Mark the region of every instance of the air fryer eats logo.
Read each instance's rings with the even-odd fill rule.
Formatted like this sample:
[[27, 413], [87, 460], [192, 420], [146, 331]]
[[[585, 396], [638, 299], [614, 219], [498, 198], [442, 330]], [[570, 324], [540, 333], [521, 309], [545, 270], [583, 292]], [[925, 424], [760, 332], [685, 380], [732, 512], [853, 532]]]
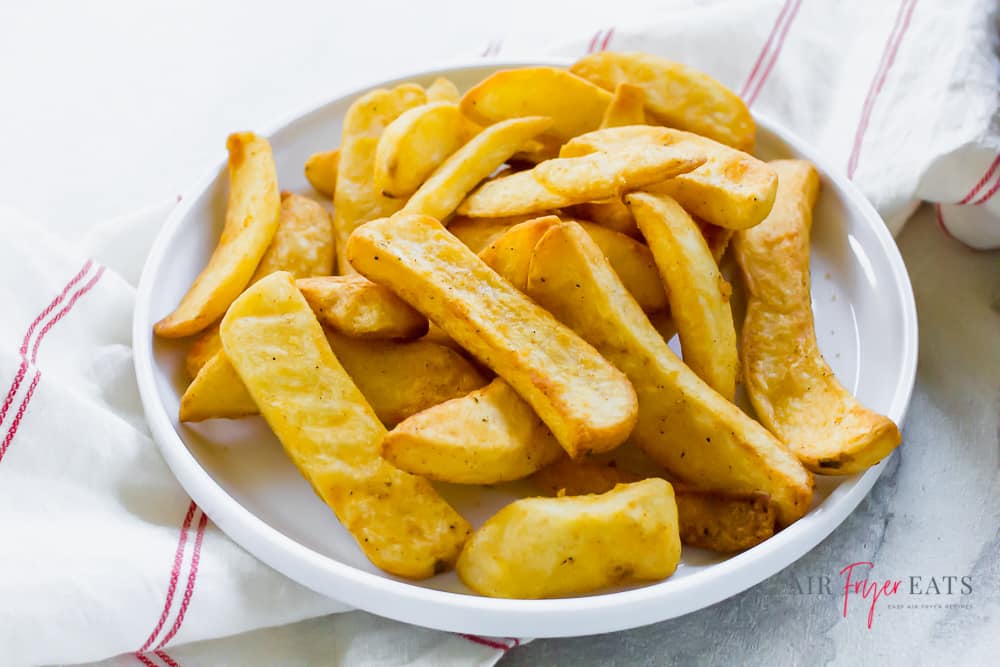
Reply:
[[859, 561], [847, 565], [840, 569], [837, 576], [820, 575], [792, 576], [793, 593], [800, 595], [837, 595], [840, 599], [842, 616], [846, 618], [861, 614], [865, 616], [867, 627], [871, 630], [877, 611], [917, 610], [924, 609], [970, 609], [969, 597], [974, 593], [973, 578], [968, 575], [910, 575], [903, 578], [879, 578], [874, 575], [874, 563], [867, 561]]

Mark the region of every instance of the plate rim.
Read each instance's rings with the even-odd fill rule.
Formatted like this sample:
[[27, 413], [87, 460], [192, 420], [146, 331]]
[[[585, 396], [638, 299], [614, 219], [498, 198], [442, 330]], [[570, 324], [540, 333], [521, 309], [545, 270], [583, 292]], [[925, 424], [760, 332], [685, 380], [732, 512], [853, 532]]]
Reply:
[[[495, 636], [568, 637], [618, 631], [678, 617], [715, 604], [760, 583], [801, 558], [838, 527], [864, 499], [894, 454], [861, 474], [823, 515], [809, 524], [795, 523], [761, 544], [687, 578], [653, 583], [626, 591], [552, 600], [510, 600], [437, 590], [367, 572], [314, 551], [272, 527], [229, 495], [202, 467], [175, 430], [159, 398], [154, 372], [152, 321], [153, 279], [198, 195], [210, 187], [226, 163], [222, 160], [185, 192], [157, 234], [144, 263], [136, 295], [132, 335], [134, 365], [141, 400], [152, 437], [178, 482], [225, 534], [259, 560], [298, 583], [335, 600], [392, 619], [435, 629]], [[753, 113], [755, 122], [810, 161], [846, 195], [847, 204], [855, 209], [871, 228], [889, 261], [897, 299], [903, 312], [902, 368], [887, 415], [902, 427], [915, 384], [918, 344], [917, 314], [912, 286], [899, 249], [881, 217], [859, 189], [838, 170], [834, 169], [793, 132], [763, 114]], [[284, 117], [261, 134], [270, 137], [318, 109], [375, 88], [466, 69], [498, 69], [530, 65], [568, 66], [570, 59], [544, 58], [457, 61], [415, 71], [398, 77], [346, 89]], [[844, 483], [810, 513], [826, 506]]]

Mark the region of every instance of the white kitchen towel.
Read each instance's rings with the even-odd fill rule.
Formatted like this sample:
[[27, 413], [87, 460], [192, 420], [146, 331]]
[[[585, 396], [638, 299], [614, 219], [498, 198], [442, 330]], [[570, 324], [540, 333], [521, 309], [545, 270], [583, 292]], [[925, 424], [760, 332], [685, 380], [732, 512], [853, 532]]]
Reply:
[[[282, 624], [345, 609], [279, 576], [230, 542], [178, 487], [149, 438], [136, 392], [129, 335], [134, 289], [145, 254], [169, 206], [107, 224], [71, 246], [47, 235], [42, 224], [0, 209], [0, 284], [5, 307], [0, 322], [0, 650], [0, 664], [74, 663], [123, 654], [118, 663], [173, 665], [172, 646]], [[937, 202], [942, 227], [977, 248], [1000, 244], [997, 109], [997, 60], [989, 39], [995, 25], [991, 2], [976, 0], [935, 4], [929, 1], [814, 3], [788, 2], [713, 2], [646, 18], [641, 27], [607, 27], [555, 49], [515, 37], [490, 43], [485, 56], [550, 53], [575, 56], [598, 49], [643, 50], [672, 57], [708, 71], [744, 95], [748, 102], [791, 128], [854, 178], [896, 231], [920, 198]], [[491, 664], [517, 641], [436, 633], [353, 613], [330, 630], [344, 645], [339, 664]], [[232, 655], [231, 663], [260, 663], [280, 660], [259, 650]]]

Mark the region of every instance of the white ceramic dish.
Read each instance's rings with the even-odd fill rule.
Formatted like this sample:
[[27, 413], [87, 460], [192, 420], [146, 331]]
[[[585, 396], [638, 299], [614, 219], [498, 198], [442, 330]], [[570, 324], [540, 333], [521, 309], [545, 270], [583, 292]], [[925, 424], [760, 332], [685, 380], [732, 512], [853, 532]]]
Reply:
[[[528, 601], [491, 599], [471, 594], [451, 572], [417, 583], [386, 575], [368, 562], [329, 509], [311, 492], [260, 418], [186, 425], [177, 422], [178, 403], [186, 382], [183, 366], [184, 343], [153, 339], [152, 324], [173, 309], [207, 259], [218, 238], [225, 204], [226, 178], [223, 159], [207, 178], [186, 194], [161, 231], [148, 258], [139, 288], [134, 320], [135, 363], [142, 400], [154, 438], [179, 482], [221, 529], [259, 559], [302, 584], [345, 603], [397, 620], [440, 629], [497, 636], [556, 637], [610, 632], [679, 616], [721, 601], [769, 577], [802, 556], [836, 528], [868, 493], [886, 462], [852, 478], [818, 480], [815, 505], [807, 516], [756, 548], [729, 558], [686, 547], [678, 572], [664, 582], [568, 599]], [[758, 155], [763, 158], [803, 157], [816, 163], [823, 175], [823, 193], [817, 209], [812, 244], [812, 292], [820, 347], [841, 381], [866, 404], [901, 423], [911, 395], [917, 360], [917, 324], [912, 290], [902, 259], [878, 214], [851, 183], [774, 123], [758, 116]], [[351, 101], [366, 90], [357, 90], [314, 108], [270, 133], [282, 188], [312, 194], [301, 167], [311, 152], [339, 145], [341, 121]], [[528, 487], [514, 485], [491, 488], [441, 487], [443, 494], [476, 526]], [[463, 90], [498, 68], [536, 63], [507, 62], [470, 65], [420, 73], [372, 86], [390, 86], [409, 79], [425, 85], [438, 75], [450, 76]]]

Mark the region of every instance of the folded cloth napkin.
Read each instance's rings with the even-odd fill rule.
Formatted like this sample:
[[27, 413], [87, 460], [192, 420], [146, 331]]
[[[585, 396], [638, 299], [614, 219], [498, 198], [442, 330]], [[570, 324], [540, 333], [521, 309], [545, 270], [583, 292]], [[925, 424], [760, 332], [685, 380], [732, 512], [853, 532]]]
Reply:
[[[261, 564], [227, 539], [177, 485], [148, 435], [138, 397], [131, 360], [130, 327], [135, 285], [151, 241], [169, 210], [169, 204], [101, 226], [71, 247], [11, 210], [0, 209], [0, 279], [6, 308], [0, 329], [0, 664], [76, 663], [118, 656], [116, 663], [176, 665], [168, 651], [179, 644], [232, 635], [345, 610], [344, 606], [300, 587]], [[933, 4], [929, 1], [809, 3], [789, 1], [701, 3], [633, 28], [610, 26], [551, 51], [567, 57], [604, 49], [648, 51], [701, 67], [741, 93], [749, 104], [788, 126], [854, 179], [896, 232], [921, 198], [935, 202], [943, 230], [978, 248], [1000, 245], [1000, 165], [997, 114], [997, 60], [990, 41], [995, 20], [989, 0]], [[463, 636], [422, 630], [357, 613], [299, 625], [281, 635], [284, 649], [320, 659], [309, 647], [328, 646], [331, 635], [339, 641], [338, 664], [491, 664], [522, 639]], [[226, 645], [226, 655], [207, 653], [204, 661], [261, 664], [285, 661], [252, 635]], [[485, 56], [538, 55], [538, 40], [491, 41]]]

